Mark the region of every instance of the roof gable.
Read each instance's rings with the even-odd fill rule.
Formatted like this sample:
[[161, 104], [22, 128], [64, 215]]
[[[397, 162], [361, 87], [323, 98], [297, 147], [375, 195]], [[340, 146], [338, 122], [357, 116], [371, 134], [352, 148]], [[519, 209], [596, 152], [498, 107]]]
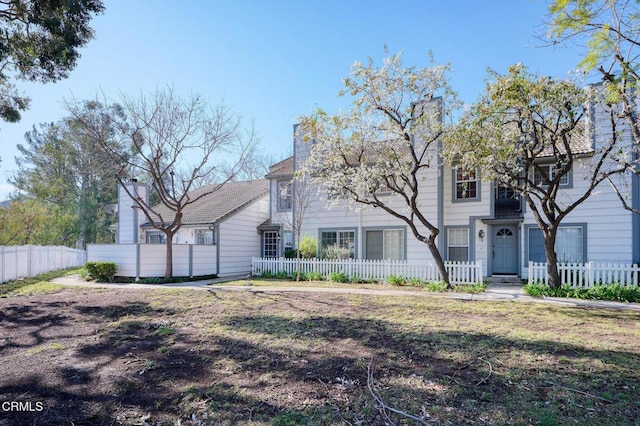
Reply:
[[293, 156], [292, 156], [270, 166], [268, 174], [264, 177], [267, 179], [279, 178], [284, 177], [293, 177]]

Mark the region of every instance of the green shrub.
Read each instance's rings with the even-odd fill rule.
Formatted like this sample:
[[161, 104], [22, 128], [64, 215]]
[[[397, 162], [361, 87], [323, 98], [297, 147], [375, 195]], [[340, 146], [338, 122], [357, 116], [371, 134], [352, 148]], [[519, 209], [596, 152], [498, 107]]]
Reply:
[[524, 287], [524, 289], [525, 293], [531, 296], [536, 297], [541, 297], [545, 295], [545, 290], [547, 287], [546, 285], [538, 283], [527, 283]]
[[286, 258], [293, 259], [297, 258], [297, 250], [292, 248], [287, 248], [289, 249], [285, 249], [284, 253], [284, 257]]
[[399, 286], [403, 286], [407, 284], [407, 278], [402, 276], [399, 276], [391, 275], [387, 277], [387, 281], [390, 285]]
[[424, 289], [431, 292], [443, 292], [448, 291], [446, 283], [441, 281], [435, 282], [431, 281], [433, 282], [426, 282], [424, 285]]
[[412, 278], [409, 282], [409, 283], [411, 286], [420, 287], [424, 287], [425, 283], [425, 281], [419, 278]]
[[631, 302], [640, 302], [640, 287], [634, 286], [625, 286], [618, 283], [605, 285], [599, 285], [589, 288], [572, 288], [565, 284], [558, 288], [553, 288], [541, 283], [529, 283], [524, 286], [525, 292], [529, 295], [535, 297], [559, 297], [598, 300], [608, 301]]
[[275, 274], [275, 278], [284, 280], [290, 278], [290, 276], [287, 272], [283, 271], [279, 271]]
[[[299, 280], [302, 281], [306, 281], [307, 279], [307, 273], [306, 273], [302, 271], [299, 274]], [[291, 275], [291, 279], [295, 281], [297, 278], [297, 272], [293, 272]]]
[[270, 271], [263, 271], [260, 275], [259, 274], [260, 278], [273, 278], [274, 274]]
[[113, 282], [115, 275], [117, 271], [117, 264], [114, 262], [88, 262], [85, 264], [85, 268], [90, 276], [100, 282]]
[[317, 272], [308, 272], [306, 276], [307, 280], [312, 281], [322, 281], [323, 279], [323, 275]]
[[301, 257], [306, 258], [313, 258], [317, 257], [318, 253], [318, 238], [310, 235], [304, 235], [301, 239], [298, 245], [300, 251]]
[[347, 283], [349, 280], [347, 276], [344, 273], [340, 272], [332, 272], [334, 273], [330, 273], [329, 278], [331, 281], [339, 283]]
[[486, 291], [487, 284], [483, 282], [484, 283], [466, 284], [462, 284], [454, 285], [453, 290], [454, 292], [467, 293], [477, 294]]

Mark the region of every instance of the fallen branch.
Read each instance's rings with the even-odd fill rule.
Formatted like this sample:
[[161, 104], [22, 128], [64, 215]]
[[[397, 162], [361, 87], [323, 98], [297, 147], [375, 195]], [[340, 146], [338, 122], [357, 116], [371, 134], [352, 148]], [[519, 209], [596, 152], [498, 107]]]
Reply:
[[596, 399], [609, 403], [614, 403], [614, 401], [601, 397], [573, 388], [561, 385], [556, 384], [548, 381], [549, 387], [553, 387], [563, 389], [584, 395]]
[[480, 357], [479, 359], [483, 361], [488, 364], [489, 368], [489, 372], [487, 376], [475, 384], [475, 386], [478, 386], [483, 383], [487, 381], [491, 376], [493, 371], [492, 364], [488, 361]]
[[393, 422], [386, 413], [387, 410], [415, 421], [423, 425], [428, 425], [425, 421], [418, 417], [397, 409], [390, 406], [386, 404], [379, 394], [375, 390], [373, 384], [374, 380], [372, 371], [371, 370], [371, 362], [367, 368], [367, 386], [370, 393], [378, 404], [382, 409], [390, 423], [393, 424]]
[[485, 377], [473, 385], [476, 387], [480, 385], [485, 382], [492, 376], [493, 370], [492, 364], [488, 361], [481, 357], [478, 357], [472, 361], [458, 368], [447, 383], [448, 385], [455, 381], [456, 384], [466, 387], [471, 387], [460, 382], [455, 379], [458, 373], [474, 364], [480, 360], [486, 363], [489, 367], [489, 372], [486, 377]]

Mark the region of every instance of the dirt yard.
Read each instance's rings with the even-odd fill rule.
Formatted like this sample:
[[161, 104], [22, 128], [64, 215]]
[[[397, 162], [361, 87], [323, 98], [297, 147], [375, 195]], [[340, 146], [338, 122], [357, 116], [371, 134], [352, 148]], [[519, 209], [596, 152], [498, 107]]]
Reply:
[[328, 294], [244, 292], [231, 291], [51, 289], [52, 293], [0, 298], [0, 425], [358, 425], [421, 424], [407, 418], [412, 415], [425, 425], [562, 425], [567, 424], [640, 425], [640, 315], [636, 312], [566, 308], [537, 304], [448, 300], [436, 297], [392, 297]]

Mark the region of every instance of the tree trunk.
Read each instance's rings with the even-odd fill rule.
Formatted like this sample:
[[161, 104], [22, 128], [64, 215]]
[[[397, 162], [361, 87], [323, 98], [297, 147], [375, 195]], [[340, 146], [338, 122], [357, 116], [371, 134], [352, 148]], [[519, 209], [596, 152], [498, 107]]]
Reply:
[[545, 244], [545, 253], [547, 261], [547, 267], [548, 283], [549, 287], [556, 289], [561, 287], [561, 282], [558, 270], [557, 257], [555, 250], [555, 245], [557, 233], [557, 228], [549, 228], [545, 233], [544, 246]]
[[301, 256], [299, 244], [300, 244], [300, 232], [296, 230], [296, 281], [299, 282], [300, 280], [300, 264]]
[[433, 257], [439, 272], [443, 280], [446, 284], [446, 289], [451, 289], [452, 287], [449, 281], [449, 276], [445, 266], [444, 261], [437, 246], [436, 241], [437, 233], [435, 234], [432, 233], [428, 239], [426, 243]]
[[165, 277], [163, 277], [167, 279], [173, 277], [173, 234], [168, 234], [167, 232], [166, 237], [166, 258]]

